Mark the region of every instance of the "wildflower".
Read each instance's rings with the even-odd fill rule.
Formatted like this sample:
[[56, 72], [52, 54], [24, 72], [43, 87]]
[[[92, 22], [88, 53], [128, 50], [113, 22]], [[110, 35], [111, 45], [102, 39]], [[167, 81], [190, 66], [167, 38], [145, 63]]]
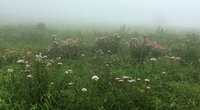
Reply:
[[82, 57], [86, 56], [84, 55], [86, 54], [81, 54]]
[[108, 50], [108, 53], [112, 52], [110, 51], [112, 50]]
[[121, 77], [125, 80], [130, 79], [132, 78], [128, 76], [126, 76]]
[[81, 92], [82, 91], [83, 92], [87, 92], [87, 89], [86, 88], [82, 88]]
[[54, 85], [54, 82], [50, 82], [51, 85]]
[[172, 55], [171, 59], [175, 59], [174, 55], [173, 57]]
[[32, 52], [31, 51], [27, 51], [27, 56], [31, 56]]
[[3, 101], [0, 97], [0, 103], [4, 102]]
[[69, 74], [72, 73], [72, 70], [69, 69], [65, 71], [65, 74]]
[[36, 55], [36, 61], [41, 61], [42, 55], [41, 57], [41, 53], [38, 55]]
[[69, 83], [69, 85], [73, 85], [73, 83]]
[[151, 58], [150, 61], [155, 62], [156, 60], [156, 58]]
[[28, 64], [26, 64], [26, 68], [29, 68], [31, 66]]
[[28, 61], [24, 61], [26, 65], [27, 64], [30, 63]]
[[175, 57], [175, 60], [180, 60], [180, 57]]
[[174, 107], [176, 103], [174, 102], [170, 104], [170, 107]]
[[41, 58], [47, 58], [47, 55], [46, 55]]
[[33, 77], [30, 73], [28, 76], [27, 74], [27, 78], [32, 78]]
[[152, 87], [148, 86], [147, 85], [146, 90], [150, 90], [151, 88]]
[[137, 81], [141, 81], [141, 78], [137, 78]]
[[55, 59], [60, 60], [61, 60], [61, 57], [58, 57]]
[[60, 62], [58, 62], [58, 65], [64, 65]]
[[52, 65], [49, 61], [46, 66], [49, 67]]
[[167, 73], [166, 72], [162, 72], [163, 75]]
[[131, 41], [136, 42], [138, 41], [137, 38], [131, 38]]
[[104, 65], [107, 67], [110, 65], [108, 64]]
[[67, 71], [65, 71], [65, 74], [69, 74], [69, 72]]
[[99, 79], [99, 77], [95, 75], [94, 77], [93, 75], [91, 79], [95, 81], [98, 81]]
[[68, 69], [68, 72], [70, 73], [74, 72], [72, 70]]
[[115, 80], [120, 80], [120, 78], [115, 78]]
[[120, 36], [118, 35], [115, 37], [120, 38]]
[[12, 69], [8, 69], [8, 73], [13, 73], [14, 70]]
[[18, 60], [17, 63], [24, 63], [24, 60]]
[[124, 82], [124, 80], [118, 80], [118, 82]]
[[135, 80], [128, 80], [129, 83], [133, 83], [137, 81]]
[[147, 83], [151, 81], [149, 79], [145, 79], [145, 83], [146, 81]]

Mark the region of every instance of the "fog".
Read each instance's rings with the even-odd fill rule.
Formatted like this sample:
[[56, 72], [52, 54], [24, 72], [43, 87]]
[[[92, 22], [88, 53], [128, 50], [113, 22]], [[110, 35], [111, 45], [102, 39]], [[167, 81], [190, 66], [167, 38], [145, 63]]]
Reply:
[[33, 24], [39, 22], [43, 22], [47, 24], [56, 24], [60, 25], [77, 24], [107, 24], [105, 25], [113, 24], [122, 25], [120, 24], [137, 25], [159, 25], [168, 26], [185, 27], [189, 27], [200, 28], [200, 0], [0, 0], [0, 24], [27, 23]]

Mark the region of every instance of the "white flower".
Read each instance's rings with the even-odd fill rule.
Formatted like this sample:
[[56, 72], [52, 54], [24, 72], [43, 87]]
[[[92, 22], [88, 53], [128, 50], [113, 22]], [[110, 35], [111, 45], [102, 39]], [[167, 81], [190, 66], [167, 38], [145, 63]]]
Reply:
[[72, 70], [68, 69], [68, 72], [70, 73], [74, 72]]
[[24, 60], [18, 60], [17, 63], [24, 63]]
[[61, 57], [58, 57], [55, 59], [60, 60], [61, 60]]
[[110, 51], [112, 50], [108, 50], [108, 53], [112, 52]]
[[72, 73], [72, 70], [69, 69], [65, 71], [65, 74], [69, 74]]
[[69, 72], [67, 71], [65, 71], [65, 74], [69, 74]]
[[47, 58], [47, 55], [46, 55], [41, 58]]
[[82, 57], [86, 56], [84, 55], [86, 54], [81, 54]]
[[151, 81], [149, 79], [145, 79], [145, 83], [146, 81], [147, 83]]
[[69, 83], [69, 85], [73, 85], [73, 83]]
[[156, 58], [151, 58], [150, 61], [154, 62], [155, 60], [156, 62]]
[[115, 78], [115, 80], [120, 80], [120, 78]]
[[124, 82], [124, 80], [118, 80], [118, 82]]
[[141, 78], [137, 78], [137, 81], [141, 81]]
[[[30, 72], [30, 70], [24, 70], [24, 72]], [[23, 71], [23, 70], [22, 69], [22, 71]]]
[[86, 88], [82, 88], [81, 92], [82, 91], [83, 92], [87, 92], [87, 89]]
[[137, 81], [135, 80], [128, 80], [129, 83], [133, 83]]
[[60, 62], [58, 62], [58, 65], [64, 65]]
[[53, 83], [55, 82], [50, 82], [51, 85], [55, 84]]
[[167, 73], [166, 72], [162, 72], [163, 75]]
[[115, 37], [120, 38], [119, 34], [118, 36]]
[[148, 86], [147, 85], [146, 90], [150, 90], [152, 88]]
[[30, 73], [28, 76], [27, 74], [27, 78], [32, 78], [33, 77]]
[[15, 70], [12, 69], [8, 69], [8, 73], [11, 73]]
[[122, 77], [124, 80], [129, 79], [131, 79], [131, 77], [127, 76], [122, 76]]
[[29, 68], [31, 66], [28, 64], [26, 64], [26, 68]]
[[95, 81], [98, 81], [99, 79], [99, 77], [97, 76], [92, 76], [92, 78], [91, 79]]
[[173, 56], [170, 58], [175, 59], [175, 57]]

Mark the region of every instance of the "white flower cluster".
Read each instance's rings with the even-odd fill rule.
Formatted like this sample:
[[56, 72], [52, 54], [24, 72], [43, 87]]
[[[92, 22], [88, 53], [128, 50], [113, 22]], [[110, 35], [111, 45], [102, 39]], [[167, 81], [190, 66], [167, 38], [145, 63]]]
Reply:
[[150, 61], [155, 62], [156, 60], [156, 58], [151, 58]]
[[34, 77], [30, 74], [26, 76], [28, 77], [26, 78], [32, 78]]
[[13, 73], [14, 70], [12, 69], [8, 69], [8, 73]]
[[23, 63], [26, 61], [22, 60], [18, 60], [17, 63], [20, 63], [18, 64]]
[[40, 61], [44, 58], [48, 58], [47, 57], [45, 54], [43, 57], [41, 52], [39, 55], [36, 55], [36, 61]]
[[87, 92], [87, 89], [86, 88], [82, 88], [81, 92], [82, 91], [83, 92]]
[[94, 77], [93, 75], [91, 79], [94, 81], [98, 81], [99, 79], [99, 77], [95, 75]]
[[65, 74], [71, 74], [73, 71], [70, 69], [69, 69], [65, 71]]

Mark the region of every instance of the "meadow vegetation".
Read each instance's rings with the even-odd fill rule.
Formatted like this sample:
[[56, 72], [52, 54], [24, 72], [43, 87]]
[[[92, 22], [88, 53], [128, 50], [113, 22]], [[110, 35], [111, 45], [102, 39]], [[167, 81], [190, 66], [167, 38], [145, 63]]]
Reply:
[[89, 110], [200, 110], [200, 39], [198, 32], [194, 32], [186, 30], [180, 31], [175, 30], [171, 31], [163, 27], [152, 28], [151, 31], [136, 30], [126, 26], [114, 27], [108, 30], [101, 28], [65, 28], [63, 29], [45, 26], [45, 24], [41, 23], [36, 25], [0, 25], [0, 109], [3, 110]]

